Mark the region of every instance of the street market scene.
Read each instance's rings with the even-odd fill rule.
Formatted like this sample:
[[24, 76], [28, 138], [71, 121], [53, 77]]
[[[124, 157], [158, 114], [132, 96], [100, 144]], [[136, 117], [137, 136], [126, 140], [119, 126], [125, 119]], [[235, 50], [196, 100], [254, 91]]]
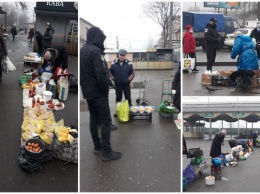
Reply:
[[184, 97], [183, 100], [183, 158], [183, 191], [188, 192], [258, 192], [258, 163], [260, 142], [259, 133], [259, 107], [260, 98], [256, 97], [206, 97], [196, 98]]
[[[18, 3], [12, 2], [1, 2], [1, 25], [0, 40], [2, 45], [1, 54], [2, 62], [0, 87], [2, 91], [0, 101], [2, 113], [1, 132], [1, 139], [2, 145], [0, 150], [2, 157], [0, 161], [1, 168], [0, 187], [0, 192], [78, 192], [78, 186], [78, 114], [78, 89], [77, 79], [78, 75], [77, 38], [77, 23], [78, 15], [77, 6], [72, 6], [74, 2], [70, 4], [63, 3], [33, 2]], [[70, 33], [68, 42], [67, 32]], [[12, 13], [16, 17], [9, 17]]]
[[184, 51], [183, 60], [183, 96], [254, 96], [259, 94], [258, 81], [259, 83], [259, 53], [260, 49], [258, 45], [260, 41], [259, 36], [260, 23], [258, 22], [260, 5], [259, 2], [184, 2], [183, 5], [182, 15], [183, 19], [182, 28], [184, 40], [183, 53]]
[[[180, 113], [181, 109], [180, 102], [180, 21], [180, 2], [138, 2], [132, 3], [121, 1], [102, 1], [102, 8], [100, 2], [92, 2], [80, 11], [80, 38], [81, 42], [80, 57], [80, 84], [81, 88], [80, 101], [80, 192], [180, 192], [180, 167]], [[165, 31], [150, 18], [156, 18], [156, 12], [159, 18], [166, 16], [165, 20], [167, 28]], [[107, 18], [94, 17], [97, 7]], [[114, 13], [107, 9], [108, 6], [114, 8]], [[125, 14], [123, 7], [127, 7], [127, 12], [133, 14]]]

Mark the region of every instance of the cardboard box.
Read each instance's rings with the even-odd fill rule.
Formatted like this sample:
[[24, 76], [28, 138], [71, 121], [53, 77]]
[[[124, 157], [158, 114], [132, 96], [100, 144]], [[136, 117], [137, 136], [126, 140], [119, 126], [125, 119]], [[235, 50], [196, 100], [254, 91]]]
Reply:
[[219, 75], [225, 77], [227, 77], [231, 75], [234, 71], [230, 70], [225, 70], [227, 71], [219, 71]]
[[255, 74], [255, 76], [256, 78], [260, 78], [260, 69], [256, 70], [254, 70]]
[[210, 75], [202, 74], [201, 80], [201, 84], [206, 85], [212, 85], [212, 75]]

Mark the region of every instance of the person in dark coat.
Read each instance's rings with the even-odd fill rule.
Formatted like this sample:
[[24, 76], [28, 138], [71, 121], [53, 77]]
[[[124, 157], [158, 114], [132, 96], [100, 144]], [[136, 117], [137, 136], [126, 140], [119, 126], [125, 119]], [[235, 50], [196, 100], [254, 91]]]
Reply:
[[32, 42], [34, 35], [34, 28], [30, 28], [29, 34], [30, 44], [31, 46]]
[[257, 145], [256, 141], [258, 137], [258, 131], [255, 130], [252, 134], [253, 143], [253, 147], [256, 147]]
[[230, 139], [229, 142], [230, 147], [232, 148], [237, 146], [237, 140], [235, 139]]
[[47, 22], [46, 25], [46, 30], [43, 37], [43, 46], [44, 50], [48, 48], [51, 48], [52, 46], [52, 42], [53, 38], [54, 30], [51, 25], [51, 23]]
[[212, 66], [214, 65], [217, 51], [219, 48], [221, 42], [221, 38], [216, 28], [218, 26], [216, 25], [217, 21], [216, 18], [211, 18], [209, 23], [207, 24], [205, 29], [204, 32], [205, 44], [207, 60], [207, 68], [205, 73], [211, 74], [212, 72]]
[[186, 141], [183, 135], [183, 147], [182, 145], [183, 149], [182, 147], [182, 153], [183, 155], [187, 155], [188, 153], [187, 148]]
[[176, 73], [173, 79], [172, 84], [172, 90], [174, 90], [176, 91], [172, 93], [176, 93], [174, 94], [173, 103], [180, 112], [181, 112], [181, 80], [180, 65], [179, 68]]
[[43, 35], [38, 31], [36, 31], [35, 34], [35, 38], [37, 42], [38, 48], [38, 53], [41, 57], [43, 50]]
[[[183, 38], [183, 51], [185, 56], [187, 56], [191, 58], [195, 58], [195, 63], [194, 67], [192, 71], [194, 72], [198, 72], [200, 70], [197, 70], [196, 65], [196, 41], [193, 35], [193, 29], [191, 25], [187, 25], [186, 27], [186, 31]], [[187, 73], [190, 71], [186, 70], [183, 70], [183, 73]]]
[[15, 41], [15, 37], [17, 34], [17, 30], [15, 26], [13, 26], [11, 30], [13, 41]]
[[212, 158], [219, 157], [217, 156], [221, 155], [222, 151], [221, 153], [221, 146], [225, 145], [224, 144], [224, 139], [226, 134], [226, 130], [223, 129], [223, 130], [216, 134], [212, 142], [212, 143], [210, 151], [210, 155]]
[[120, 49], [118, 53], [119, 57], [113, 61], [111, 66], [109, 69], [111, 79], [113, 80], [116, 87], [116, 102], [121, 102], [123, 94], [124, 92], [125, 99], [128, 100], [129, 106], [132, 106], [131, 93], [130, 84], [133, 79], [134, 79], [135, 75], [135, 71], [131, 62], [127, 59], [126, 60], [127, 51], [124, 49]]
[[[104, 57], [104, 42], [106, 37], [101, 29], [97, 27], [91, 27], [87, 32], [87, 40], [85, 45], [81, 48], [80, 53], [80, 83], [82, 91], [83, 96], [87, 101], [89, 109], [90, 115], [90, 130], [92, 138], [94, 145], [94, 154], [98, 154], [103, 149], [103, 161], [108, 161], [120, 159], [123, 153], [112, 151], [110, 140], [111, 120], [112, 122], [109, 104], [109, 87], [110, 83], [108, 75], [108, 69], [106, 61]], [[98, 125], [99, 121], [101, 124], [101, 138], [100, 138], [98, 129]]]
[[[8, 55], [8, 52], [5, 41], [4, 40], [3, 32], [0, 30], [0, 62], [2, 62], [2, 61], [5, 57], [6, 56]], [[0, 68], [0, 81], [2, 81], [2, 71]]]
[[65, 47], [61, 45], [57, 45], [52, 48], [49, 48], [43, 51], [44, 60], [42, 66], [42, 68], [46, 68], [50, 63], [51, 65], [52, 73], [54, 74], [56, 70], [57, 67], [59, 67], [63, 70], [67, 68], [68, 68], [68, 55]]
[[250, 35], [251, 38], [255, 38], [256, 42], [256, 47], [258, 55], [258, 59], [260, 60], [260, 21], [258, 21], [256, 25], [256, 28], [253, 29]]

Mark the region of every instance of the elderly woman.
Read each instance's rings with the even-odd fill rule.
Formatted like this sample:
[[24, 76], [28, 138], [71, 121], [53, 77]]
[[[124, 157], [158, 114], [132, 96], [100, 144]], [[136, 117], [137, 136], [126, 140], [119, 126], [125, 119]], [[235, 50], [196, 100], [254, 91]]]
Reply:
[[217, 156], [221, 155], [221, 146], [225, 145], [224, 144], [224, 139], [226, 134], [226, 130], [224, 128], [223, 130], [216, 134], [212, 142], [211, 148], [210, 151], [210, 155], [212, 158], [219, 157]]
[[243, 36], [241, 32], [239, 31], [238, 30], [235, 34], [235, 40], [230, 56], [233, 59], [235, 59], [237, 55], [239, 55], [237, 65], [237, 69], [240, 70], [255, 70], [259, 69], [258, 62], [257, 52], [256, 49], [255, 44], [250, 36]]

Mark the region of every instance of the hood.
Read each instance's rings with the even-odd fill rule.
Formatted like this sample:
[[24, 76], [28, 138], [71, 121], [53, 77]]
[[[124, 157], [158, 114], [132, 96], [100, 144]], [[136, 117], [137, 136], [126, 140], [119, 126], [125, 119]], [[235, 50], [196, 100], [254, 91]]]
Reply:
[[54, 28], [53, 30], [52, 26], [49, 26], [48, 30], [47, 28], [48, 31], [52, 30], [54, 34]]
[[237, 38], [238, 38], [246, 42], [251, 42], [252, 40], [253, 39], [249, 36], [238, 35]]
[[90, 28], [87, 32], [87, 40], [86, 44], [92, 44], [98, 47], [103, 51], [105, 50], [104, 46], [104, 42], [106, 38], [106, 37], [101, 29], [97, 27], [94, 27]]

